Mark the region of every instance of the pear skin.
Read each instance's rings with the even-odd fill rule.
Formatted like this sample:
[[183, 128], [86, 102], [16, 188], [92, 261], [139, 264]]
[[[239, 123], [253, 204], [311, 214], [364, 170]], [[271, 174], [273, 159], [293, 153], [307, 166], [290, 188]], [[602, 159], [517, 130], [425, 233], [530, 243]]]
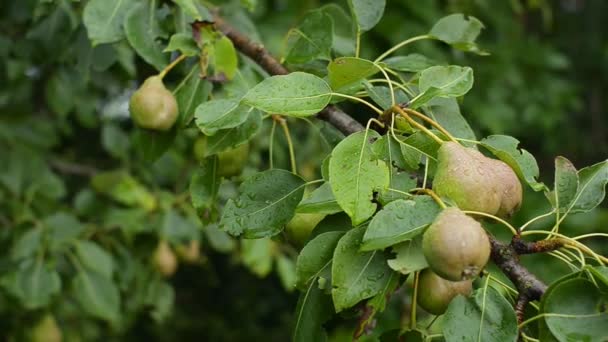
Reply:
[[520, 208], [523, 198], [523, 191], [521, 183], [519, 179], [511, 167], [502, 161], [488, 158], [488, 162], [491, 166], [495, 175], [496, 183], [499, 185], [501, 197], [501, 204], [496, 215], [502, 218], [509, 218]]
[[129, 104], [129, 108], [133, 121], [140, 127], [147, 129], [165, 131], [170, 130], [178, 118], [178, 105], [176, 100], [172, 93], [164, 86], [162, 79], [158, 76], [151, 76], [145, 80], [139, 89], [135, 91], [131, 97]]
[[427, 268], [420, 273], [418, 285], [417, 303], [426, 311], [434, 315], [439, 315], [443, 314], [454, 297], [461, 294], [466, 296], [470, 294], [472, 290], [472, 280], [468, 280], [456, 282], [449, 281], [442, 278], [436, 274], [430, 269]]

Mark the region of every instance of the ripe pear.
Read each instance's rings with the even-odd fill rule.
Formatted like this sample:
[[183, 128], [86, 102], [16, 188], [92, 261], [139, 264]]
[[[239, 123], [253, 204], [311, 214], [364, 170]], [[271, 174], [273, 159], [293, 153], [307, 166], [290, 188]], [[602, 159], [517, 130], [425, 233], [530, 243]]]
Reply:
[[443, 210], [435, 219], [423, 235], [422, 247], [424, 255], [431, 269], [437, 274], [446, 280], [457, 281], [467, 280], [476, 277], [487, 263], [490, 255], [491, 248], [488, 236], [480, 223], [465, 214], [459, 209], [454, 206]]
[[501, 203], [498, 211], [495, 215], [504, 218], [509, 218], [520, 208], [523, 197], [523, 191], [521, 183], [512, 168], [501, 160], [491, 159], [488, 158], [488, 162], [491, 166], [495, 175], [495, 180], [499, 186], [501, 198]]
[[236, 176], [240, 174], [247, 161], [249, 152], [249, 144], [245, 143], [234, 148], [223, 151], [218, 154], [218, 163], [219, 161], [218, 174], [224, 177], [229, 177]]
[[181, 260], [191, 264], [195, 263], [199, 261], [201, 256], [200, 249], [200, 242], [197, 240], [192, 240], [187, 244], [181, 245], [177, 247], [177, 253]]
[[33, 342], [62, 342], [62, 332], [57, 323], [53, 315], [49, 313], [42, 318], [30, 332], [30, 340]]
[[155, 267], [163, 276], [168, 277], [172, 276], [176, 271], [178, 266], [178, 262], [177, 258], [167, 241], [161, 240], [157, 246], [153, 256], [153, 262]]
[[472, 292], [472, 280], [468, 280], [456, 282], [449, 281], [442, 278], [436, 274], [430, 269], [427, 268], [420, 273], [418, 285], [417, 303], [426, 311], [435, 315], [440, 315], [444, 313], [452, 299], [460, 294], [467, 296]]
[[131, 97], [129, 104], [129, 109], [132, 117], [136, 124], [143, 128], [153, 130], [167, 131], [171, 128], [177, 119], [178, 115], [178, 105], [176, 100], [172, 93], [166, 88], [160, 76], [159, 75], [147, 78], [138, 90], [135, 91]]
[[438, 151], [437, 162], [437, 170], [433, 182], [433, 190], [439, 195], [451, 199], [460, 209], [487, 213], [493, 215], [497, 213], [501, 204], [501, 191], [493, 171], [488, 161], [492, 159], [486, 157], [478, 151], [450, 141], [442, 144]]

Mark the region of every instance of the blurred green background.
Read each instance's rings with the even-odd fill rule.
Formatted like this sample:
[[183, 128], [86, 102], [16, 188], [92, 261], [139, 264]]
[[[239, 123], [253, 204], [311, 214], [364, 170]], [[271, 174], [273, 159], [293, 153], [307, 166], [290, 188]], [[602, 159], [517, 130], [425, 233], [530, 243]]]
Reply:
[[[9, 251], [17, 239], [37, 218], [65, 212], [79, 220], [95, 234], [107, 234], [109, 241], [99, 238], [100, 244], [111, 244], [113, 236], [134, 249], [116, 248], [113, 253], [133, 261], [116, 275], [124, 292], [141, 291], [148, 293], [122, 305], [122, 323], [112, 325], [93, 319], [85, 319], [70, 295], [52, 300], [48, 306], [31, 309], [16, 300], [7, 281], [0, 281], [0, 337], [19, 341], [39, 318], [50, 310], [57, 317], [67, 340], [216, 341], [288, 341], [297, 294], [286, 290], [276, 272], [271, 272], [273, 260], [269, 255], [256, 255], [269, 265], [258, 271], [241, 251], [248, 249], [216, 231], [203, 233], [202, 262], [181, 265], [176, 275], [167, 281], [155, 278], [142, 271], [129, 279], [128, 268], [146, 269], [151, 248], [158, 238], [154, 222], [167, 219], [165, 215], [143, 221], [137, 212], [116, 208], [100, 200], [88, 187], [89, 168], [104, 169], [126, 168], [166, 202], [167, 207], [175, 206], [187, 186], [183, 181], [196, 164], [192, 151], [197, 132], [186, 132], [161, 159], [150, 165], [140, 162], [143, 158], [130, 144], [136, 133], [125, 117], [124, 104], [137, 79], [141, 80], [154, 71], [135, 56], [125, 42], [102, 45], [91, 49], [80, 17], [83, 6], [81, 2], [21, 0], [0, 2], [0, 227], [0, 248]], [[362, 36], [362, 57], [373, 57], [406, 38], [427, 32], [434, 22], [449, 13], [460, 12], [477, 17], [486, 25], [478, 43], [491, 55], [478, 56], [455, 51], [432, 41], [411, 44], [400, 53], [417, 52], [447, 63], [472, 66], [476, 83], [461, 103], [462, 111], [480, 137], [496, 133], [515, 136], [539, 161], [542, 181], [552, 184], [554, 156], [563, 154], [579, 169], [608, 158], [608, 32], [608, 2], [600, 0], [522, 1], [464, 0], [426, 1], [388, 0], [384, 18], [373, 31]], [[250, 13], [237, 1], [225, 9], [235, 24], [259, 39], [277, 56], [281, 56], [286, 33], [310, 10], [332, 1], [347, 9], [345, 1], [279, 0], [242, 1], [256, 6]], [[608, 212], [604, 206], [591, 213], [572, 217], [566, 223], [566, 233], [608, 232]], [[543, 194], [526, 193], [524, 208], [513, 220], [516, 224], [549, 210]], [[542, 256], [523, 260], [543, 279], [550, 280], [567, 270]], [[395, 300], [377, 324], [398, 325], [400, 312], [406, 304]], [[329, 322], [333, 341], [349, 340], [351, 332], [347, 325]], [[0, 279], [15, 266], [5, 257], [0, 262]], [[65, 259], [57, 256], [51, 263], [68, 273], [72, 272]], [[129, 234], [110, 231], [108, 221], [129, 227]], [[179, 214], [187, 220], [196, 215], [179, 206]], [[252, 170], [261, 163], [259, 155], [249, 156]], [[600, 252], [607, 253], [600, 241], [587, 241]], [[162, 296], [150, 289], [149, 282], [160, 285]], [[164, 303], [168, 292], [175, 298], [174, 305]], [[276, 252], [293, 258], [294, 250]], [[200, 236], [199, 222], [193, 218], [194, 229]], [[227, 184], [225, 197], [235, 190]], [[268, 148], [262, 143], [253, 149]]]

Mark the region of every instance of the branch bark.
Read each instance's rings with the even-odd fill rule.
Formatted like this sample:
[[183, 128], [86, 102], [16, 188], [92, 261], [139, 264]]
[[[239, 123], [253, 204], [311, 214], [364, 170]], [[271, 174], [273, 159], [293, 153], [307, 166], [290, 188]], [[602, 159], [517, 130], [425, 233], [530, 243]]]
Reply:
[[[525, 254], [549, 251], [561, 247], [556, 245], [548, 246], [541, 246], [537, 244], [524, 242], [518, 238], [513, 240], [511, 244], [507, 244], [490, 237], [492, 250], [491, 257], [493, 261], [517, 287], [520, 294], [517, 305], [517, 309], [522, 311], [529, 301], [538, 300], [548, 287], [519, 262], [519, 254]], [[273, 75], [283, 75], [290, 72], [262, 46], [238, 31], [215, 13], [214, 18], [214, 26], [229, 38], [237, 49], [255, 61], [268, 72]], [[329, 105], [316, 116], [331, 124], [343, 133], [347, 135], [363, 130], [364, 126], [335, 106]], [[523, 317], [522, 314], [518, 314], [519, 318]]]

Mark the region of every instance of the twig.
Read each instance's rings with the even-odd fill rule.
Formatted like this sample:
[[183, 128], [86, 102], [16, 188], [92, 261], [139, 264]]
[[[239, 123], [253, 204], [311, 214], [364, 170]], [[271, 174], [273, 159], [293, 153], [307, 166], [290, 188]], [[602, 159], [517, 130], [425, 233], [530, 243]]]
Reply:
[[65, 174], [82, 176], [86, 177], [90, 177], [94, 175], [99, 172], [98, 170], [93, 167], [85, 165], [71, 163], [69, 162], [56, 159], [53, 159], [49, 161], [50, 166], [61, 173]]

